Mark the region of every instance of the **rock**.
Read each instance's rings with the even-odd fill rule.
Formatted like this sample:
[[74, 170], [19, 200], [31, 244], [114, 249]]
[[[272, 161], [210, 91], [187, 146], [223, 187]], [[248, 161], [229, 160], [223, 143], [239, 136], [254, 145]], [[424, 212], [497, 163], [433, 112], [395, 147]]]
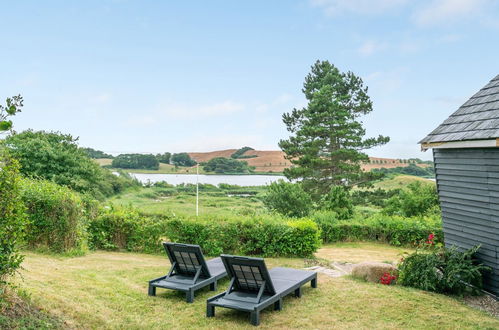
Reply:
[[392, 275], [397, 275], [397, 270], [395, 266], [389, 264], [377, 262], [364, 262], [354, 266], [352, 270], [352, 276], [358, 278], [363, 279], [370, 282], [379, 283], [381, 276], [385, 273], [389, 273]]

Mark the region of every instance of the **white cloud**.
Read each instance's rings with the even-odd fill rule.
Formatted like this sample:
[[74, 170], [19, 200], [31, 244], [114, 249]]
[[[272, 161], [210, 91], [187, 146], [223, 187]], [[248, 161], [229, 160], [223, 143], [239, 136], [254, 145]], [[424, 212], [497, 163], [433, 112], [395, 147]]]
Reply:
[[433, 0], [428, 5], [423, 7], [415, 12], [413, 17], [416, 23], [421, 26], [427, 26], [444, 25], [481, 16], [488, 6], [493, 3], [489, 0]]
[[263, 141], [262, 135], [252, 134], [218, 134], [220, 135], [211, 134], [209, 135], [200, 135], [181, 140], [177, 142], [173, 145], [165, 146], [164, 150], [170, 150], [173, 152], [204, 152], [228, 149], [232, 149], [247, 145], [251, 146], [254, 148], [261, 150], [271, 149], [276, 147]]
[[384, 50], [387, 48], [387, 44], [382, 42], [378, 42], [373, 40], [367, 40], [369, 41], [365, 41], [360, 47], [359, 46], [358, 53], [363, 56], [368, 56], [373, 55], [373, 54]]
[[379, 0], [375, 1], [371, 0], [310, 0], [311, 5], [323, 9], [326, 15], [333, 16], [343, 13], [368, 14], [371, 15], [378, 14], [382, 14], [388, 11], [392, 10], [405, 4], [408, 0]]
[[213, 117], [223, 116], [236, 113], [244, 110], [244, 105], [234, 102], [230, 100], [227, 100], [222, 102], [209, 105], [193, 106], [195, 105], [184, 105], [172, 104], [164, 105], [160, 106], [161, 115], [166, 115], [172, 117], [176, 119], [203, 119]]
[[105, 92], [98, 94], [90, 97], [89, 102], [93, 104], [104, 104], [108, 102], [109, 102], [112, 97], [113, 96], [109, 93]]

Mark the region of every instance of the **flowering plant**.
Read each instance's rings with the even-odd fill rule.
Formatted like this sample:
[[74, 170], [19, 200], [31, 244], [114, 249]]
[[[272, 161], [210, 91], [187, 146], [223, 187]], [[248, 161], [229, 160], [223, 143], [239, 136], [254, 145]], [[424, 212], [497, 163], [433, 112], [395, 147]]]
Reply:
[[396, 279], [396, 276], [389, 273], [390, 272], [385, 272], [381, 277], [380, 279], [380, 283], [385, 285], [389, 285], [393, 283]]
[[434, 243], [435, 235], [432, 233], [430, 233], [427, 239], [426, 244], [429, 245], [433, 245]]

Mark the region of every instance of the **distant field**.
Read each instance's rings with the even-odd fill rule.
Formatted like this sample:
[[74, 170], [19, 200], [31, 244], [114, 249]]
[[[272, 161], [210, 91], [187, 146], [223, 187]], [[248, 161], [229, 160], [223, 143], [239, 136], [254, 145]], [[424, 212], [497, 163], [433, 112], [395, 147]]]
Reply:
[[399, 175], [392, 178], [388, 178], [378, 182], [374, 183], [374, 188], [379, 188], [387, 190], [402, 188], [406, 186], [411, 183], [416, 182], [431, 183], [435, 184], [435, 182], [431, 180], [415, 176], [407, 175]]

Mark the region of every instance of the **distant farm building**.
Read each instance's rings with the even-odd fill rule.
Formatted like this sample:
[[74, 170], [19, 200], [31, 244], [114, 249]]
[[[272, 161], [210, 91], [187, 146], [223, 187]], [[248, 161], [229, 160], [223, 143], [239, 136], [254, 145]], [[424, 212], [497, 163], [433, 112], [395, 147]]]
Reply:
[[481, 245], [477, 258], [493, 270], [485, 278], [485, 289], [499, 296], [499, 74], [465, 103], [445, 121], [420, 142], [423, 150], [433, 148], [433, 153], [439, 197], [442, 211], [445, 241], [446, 246], [455, 246], [468, 249], [476, 245]]

